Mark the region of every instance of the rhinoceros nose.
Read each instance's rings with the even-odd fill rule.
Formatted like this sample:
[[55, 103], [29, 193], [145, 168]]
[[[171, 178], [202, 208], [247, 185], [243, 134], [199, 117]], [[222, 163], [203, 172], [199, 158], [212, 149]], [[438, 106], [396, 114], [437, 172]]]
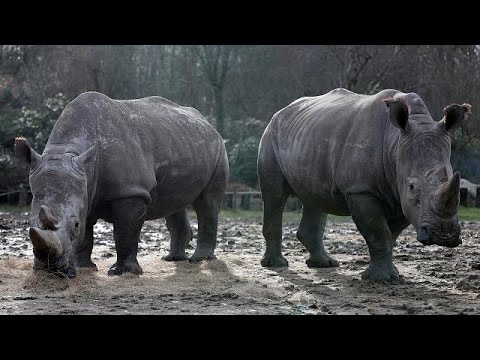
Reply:
[[429, 227], [425, 225], [421, 226], [417, 234], [417, 240], [423, 244], [425, 245], [429, 245], [433, 244], [431, 233], [431, 231]]

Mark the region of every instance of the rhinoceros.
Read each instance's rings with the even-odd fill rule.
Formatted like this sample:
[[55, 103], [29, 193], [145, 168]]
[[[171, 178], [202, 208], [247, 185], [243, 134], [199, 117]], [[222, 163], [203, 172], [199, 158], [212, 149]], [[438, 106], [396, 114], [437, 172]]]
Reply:
[[266, 241], [266, 250], [260, 264], [265, 267], [288, 267], [288, 262], [282, 255], [282, 212], [288, 195], [297, 196], [303, 204], [302, 217], [296, 235], [311, 255], [306, 262], [309, 267], [334, 267], [340, 264], [325, 251], [323, 240], [327, 214], [350, 215], [367, 244], [371, 261], [361, 278], [372, 281], [396, 281], [400, 276], [392, 260], [392, 250], [398, 236], [410, 223], [416, 229], [418, 241], [426, 245], [434, 244], [451, 247], [461, 244], [458, 216], [460, 174], [453, 171], [450, 163], [451, 147], [450, 133], [463, 122], [471, 112], [469, 104], [451, 104], [444, 109], [444, 117], [438, 122], [434, 121], [421, 97], [415, 93], [405, 93], [389, 88], [372, 95], [358, 94], [340, 87], [320, 96], [299, 98], [273, 115], [261, 139], [258, 156], [258, 172], [264, 205], [263, 235]]
[[91, 258], [93, 246], [93, 227], [99, 218], [112, 223], [117, 258], [107, 274], [117, 275], [127, 272], [138, 274], [143, 272], [137, 260], [139, 237], [144, 221], [165, 217], [167, 227], [171, 236], [170, 251], [165, 260], [178, 261], [187, 259], [185, 248], [192, 235], [185, 207], [192, 204], [198, 218], [198, 236], [196, 249], [189, 260], [193, 262], [214, 259], [219, 211], [228, 177], [228, 163], [224, 142], [219, 134], [196, 109], [182, 106], [158, 96], [129, 100], [115, 100], [97, 92], [84, 92], [67, 105], [55, 123], [42, 155], [36, 153], [25, 138], [19, 137], [15, 140], [15, 153], [30, 164], [29, 184], [33, 195], [29, 235], [33, 245], [35, 270], [47, 270], [75, 277], [77, 267], [96, 267]]

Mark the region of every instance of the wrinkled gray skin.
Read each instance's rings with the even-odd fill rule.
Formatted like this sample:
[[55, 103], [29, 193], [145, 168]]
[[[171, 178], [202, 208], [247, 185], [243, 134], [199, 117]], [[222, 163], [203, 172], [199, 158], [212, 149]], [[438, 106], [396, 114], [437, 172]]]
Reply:
[[327, 214], [350, 215], [367, 243], [371, 261], [361, 278], [373, 281], [392, 281], [400, 277], [392, 261], [392, 249], [395, 241], [404, 228], [412, 224], [417, 232], [417, 239], [425, 245], [434, 244], [453, 247], [461, 243], [457, 213], [459, 201], [459, 172], [454, 174], [450, 163], [451, 143], [449, 132], [461, 124], [470, 112], [470, 106], [453, 104], [444, 109], [445, 117], [439, 122], [434, 121], [422, 99], [415, 93], [406, 94], [392, 89], [384, 90], [374, 95], [360, 95], [344, 89], [335, 89], [321, 96], [300, 98], [275, 114], [264, 132], [259, 148], [258, 171], [264, 203], [264, 217], [263, 234], [266, 240], [266, 251], [261, 262], [262, 266], [271, 267], [289, 266], [281, 251], [283, 207], [289, 195], [295, 195], [303, 202], [303, 213], [297, 236], [311, 254], [306, 264], [310, 267], [336, 267], [339, 263], [325, 252], [323, 238]]
[[24, 138], [17, 138], [15, 144], [16, 154], [29, 162], [31, 167], [29, 180], [32, 194], [30, 238], [34, 246], [34, 268], [62, 272], [73, 278], [76, 273], [75, 267], [96, 267], [91, 258], [93, 243], [93, 227], [99, 218], [113, 223], [117, 260], [109, 271], [109, 275], [117, 275], [127, 272], [141, 274], [142, 270], [136, 258], [140, 232], [144, 221], [164, 217], [171, 236], [170, 254], [163, 258], [169, 261], [187, 260], [185, 248], [192, 236], [192, 231], [186, 215], [186, 207], [192, 203], [198, 218], [198, 237], [196, 250], [189, 261], [196, 262], [215, 258], [218, 215], [228, 177], [228, 162], [222, 138], [196, 109], [182, 106], [160, 97], [151, 97], [135, 100], [115, 100], [96, 92], [88, 92], [80, 95], [66, 106], [55, 125], [42, 155], [37, 154]]

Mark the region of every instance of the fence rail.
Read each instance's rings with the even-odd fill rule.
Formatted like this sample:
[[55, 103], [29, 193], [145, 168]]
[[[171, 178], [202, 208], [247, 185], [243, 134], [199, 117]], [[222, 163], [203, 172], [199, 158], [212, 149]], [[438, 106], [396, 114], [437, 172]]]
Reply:
[[1, 193], [0, 192], [0, 197], [9, 195], [19, 193], [30, 193], [27, 191], [9, 191], [11, 192]]
[[[239, 209], [250, 210], [252, 199], [261, 199], [263, 194], [259, 191], [234, 191], [226, 191], [223, 202], [223, 208], [230, 209], [236, 211]], [[480, 209], [480, 186], [477, 186], [475, 199], [472, 205], [472, 201], [469, 201], [469, 192], [467, 188], [460, 188], [460, 205], [465, 206], [471, 205]], [[3, 193], [0, 193], [0, 198], [9, 197], [15, 194], [20, 194], [16, 200], [17, 202], [25, 201], [31, 193], [30, 191], [22, 190], [14, 190]], [[294, 205], [294, 208], [301, 207], [301, 203], [300, 205]], [[293, 200], [299, 203], [298, 199]]]

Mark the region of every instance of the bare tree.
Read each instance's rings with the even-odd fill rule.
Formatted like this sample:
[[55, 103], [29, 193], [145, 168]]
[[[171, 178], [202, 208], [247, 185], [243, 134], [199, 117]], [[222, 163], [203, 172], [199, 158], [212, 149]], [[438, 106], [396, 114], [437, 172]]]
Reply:
[[224, 121], [225, 117], [224, 102], [224, 90], [228, 72], [229, 72], [231, 63], [235, 56], [236, 52], [236, 47], [220, 45], [199, 45], [191, 48], [194, 53], [198, 58], [202, 68], [203, 72], [213, 91], [215, 108], [214, 109], [217, 129], [223, 136], [225, 127]]

